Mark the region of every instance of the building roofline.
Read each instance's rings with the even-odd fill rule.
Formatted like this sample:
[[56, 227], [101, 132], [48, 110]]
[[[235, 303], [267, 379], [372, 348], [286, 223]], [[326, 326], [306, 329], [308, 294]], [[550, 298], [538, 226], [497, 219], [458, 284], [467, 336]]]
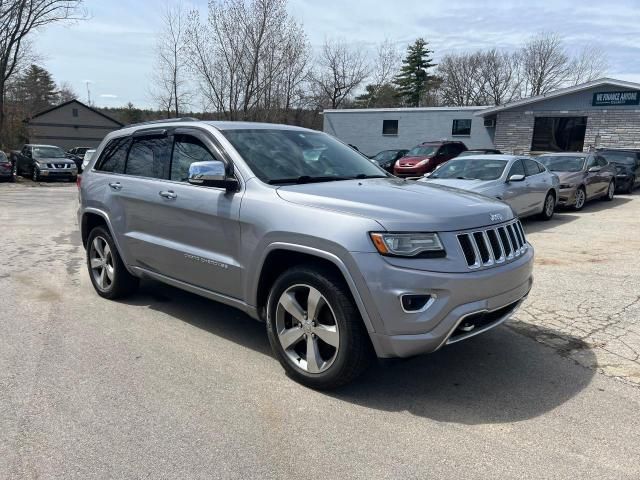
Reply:
[[489, 108], [488, 106], [464, 106], [462, 107], [410, 107], [388, 108], [366, 108], [344, 109], [327, 109], [320, 112], [321, 114], [330, 113], [365, 113], [388, 112], [409, 112], [432, 111], [468, 111], [483, 110]]
[[614, 79], [608, 77], [605, 77], [581, 84], [552, 91], [541, 95], [530, 97], [512, 102], [501, 106], [491, 107], [475, 114], [479, 116], [483, 117], [514, 108], [539, 102], [565, 95], [582, 91], [602, 85], [610, 85], [622, 88], [626, 88], [640, 90], [640, 84], [638, 83]]
[[104, 113], [90, 106], [83, 103], [76, 99], [73, 99], [68, 101], [49, 108], [37, 113], [29, 118], [25, 119], [25, 123], [43, 115], [68, 105], [72, 103], [76, 103], [89, 110], [115, 123], [121, 127], [125, 125], [124, 124]]

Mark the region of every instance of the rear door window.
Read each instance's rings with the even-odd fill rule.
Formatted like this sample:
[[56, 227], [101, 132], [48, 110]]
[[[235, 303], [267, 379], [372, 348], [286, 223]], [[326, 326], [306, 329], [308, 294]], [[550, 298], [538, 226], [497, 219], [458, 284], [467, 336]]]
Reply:
[[96, 170], [100, 171], [120, 174], [124, 173], [127, 154], [130, 141], [130, 137], [121, 137], [112, 140], [107, 144], [103, 151], [99, 160], [96, 164]]
[[171, 145], [170, 137], [146, 137], [134, 138], [133, 142], [130, 149], [126, 164], [125, 173], [128, 175], [161, 179], [169, 179], [169, 173]]

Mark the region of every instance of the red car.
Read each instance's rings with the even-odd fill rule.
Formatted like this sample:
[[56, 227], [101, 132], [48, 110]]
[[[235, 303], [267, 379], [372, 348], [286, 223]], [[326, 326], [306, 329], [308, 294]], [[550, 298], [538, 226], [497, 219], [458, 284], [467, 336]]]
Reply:
[[394, 175], [401, 177], [414, 177], [421, 176], [435, 169], [438, 165], [447, 161], [457, 156], [468, 148], [462, 142], [456, 141], [435, 141], [433, 142], [425, 142], [414, 147], [403, 157], [398, 160], [394, 167]]

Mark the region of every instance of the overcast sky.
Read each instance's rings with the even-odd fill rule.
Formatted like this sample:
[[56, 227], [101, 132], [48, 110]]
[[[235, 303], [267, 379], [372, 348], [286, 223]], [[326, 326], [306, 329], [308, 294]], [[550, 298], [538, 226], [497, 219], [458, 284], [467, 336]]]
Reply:
[[[383, 0], [289, 0], [289, 12], [302, 23], [312, 45], [321, 45], [325, 37], [344, 39], [365, 49], [372, 49], [385, 38], [393, 39], [402, 49], [420, 35], [427, 39], [435, 53], [435, 59], [449, 52], [495, 47], [508, 50], [515, 49], [529, 36], [542, 30], [560, 33], [569, 49], [578, 49], [585, 44], [596, 44], [604, 50], [608, 58], [610, 77], [640, 82], [640, 0]], [[153, 106], [148, 94], [148, 85], [153, 64], [155, 35], [160, 26], [161, 0], [84, 0], [90, 19], [67, 26], [53, 26], [37, 34], [34, 45], [45, 67], [51, 71], [56, 81], [69, 81], [80, 95], [80, 100], [87, 100], [86, 81], [90, 82], [92, 100], [99, 106], [120, 106], [130, 101], [137, 106]], [[188, 4], [205, 11], [207, 0], [190, 0]]]

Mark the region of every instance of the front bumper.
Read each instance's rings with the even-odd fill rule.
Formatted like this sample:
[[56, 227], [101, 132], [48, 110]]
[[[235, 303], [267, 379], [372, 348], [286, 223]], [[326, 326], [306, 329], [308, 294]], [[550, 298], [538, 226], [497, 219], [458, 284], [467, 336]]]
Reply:
[[573, 188], [559, 189], [559, 193], [558, 197], [557, 206], [562, 207], [567, 207], [575, 205], [575, 200], [576, 202], [575, 195], [578, 187], [571, 187]]
[[[361, 253], [353, 254], [366, 282], [365, 302], [369, 316], [378, 319], [376, 331], [370, 334], [371, 339], [378, 356], [383, 358], [396, 357], [406, 357], [435, 351], [444, 345], [465, 339], [493, 328], [506, 320], [515, 310], [531, 289], [532, 283], [533, 250], [530, 245], [527, 251], [518, 259], [508, 264], [479, 271], [450, 274], [399, 268], [391, 265], [377, 254]], [[406, 312], [400, 302], [400, 296], [406, 294], [432, 295], [435, 300], [426, 309], [414, 313]]]
[[39, 172], [42, 178], [75, 178], [78, 173], [77, 169], [60, 169], [40, 168]]
[[623, 191], [629, 189], [631, 182], [633, 182], [633, 176], [628, 174], [620, 174], [616, 175], [616, 190], [619, 191]]

